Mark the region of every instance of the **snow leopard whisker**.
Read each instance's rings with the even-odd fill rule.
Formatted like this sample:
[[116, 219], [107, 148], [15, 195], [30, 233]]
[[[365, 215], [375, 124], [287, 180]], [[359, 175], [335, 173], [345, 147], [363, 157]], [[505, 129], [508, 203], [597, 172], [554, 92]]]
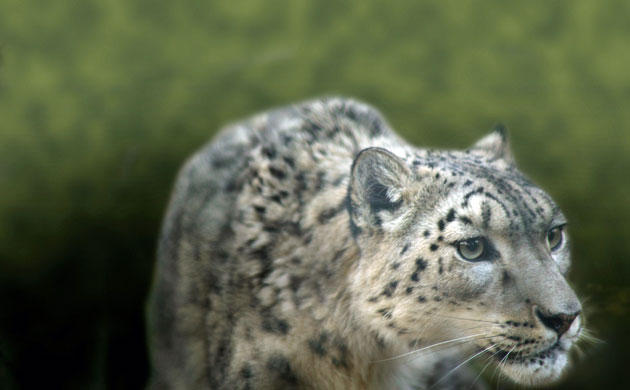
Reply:
[[498, 322], [494, 321], [483, 320], [479, 319], [475, 319], [463, 317], [452, 316], [436, 313], [427, 313], [434, 316], [444, 317], [445, 318], [461, 320], [468, 321], [477, 322], [488, 323], [499, 326], [501, 325]]
[[498, 345], [497, 343], [496, 343], [474, 354], [460, 363], [440, 378], [430, 386], [428, 390], [432, 389], [435, 386], [440, 382], [459, 368], [465, 364], [469, 362], [478, 356], [484, 353]]
[[[501, 351], [500, 347], [497, 351], [487, 357], [487, 362], [474, 380], [469, 388], [469, 390], [471, 390], [487, 368], [493, 361], [494, 356], [495, 356]], [[498, 346], [497, 342], [494, 346]]]
[[[493, 374], [493, 378], [496, 373], [497, 368], [503, 366], [503, 367], [507, 364], [507, 360], [509, 356], [517, 346], [518, 345], [514, 345], [512, 348], [505, 356], [500, 362], [495, 369], [494, 373]], [[497, 390], [499, 389], [500, 382], [503, 371], [502, 370], [504, 369], [501, 369], [497, 381]]]
[[593, 335], [593, 331], [592, 330], [585, 327], [583, 327], [582, 330], [581, 334], [579, 335], [578, 340], [586, 342], [590, 344], [600, 344], [605, 342], [605, 341]]
[[487, 336], [487, 333], [481, 333], [479, 334], [465, 336], [453, 339], [440, 342], [424, 347], [420, 348], [420, 349], [404, 353], [393, 357], [372, 361], [372, 363], [389, 361], [407, 356], [411, 355], [418, 352], [435, 347], [437, 346], [455, 342], [464, 340], [473, 339], [480, 336]]
[[[457, 328], [461, 331], [466, 331], [478, 329], [486, 329], [494, 327], [498, 325], [488, 324], [490, 325], [482, 325], [465, 328]], [[402, 330], [398, 332], [400, 333], [410, 333], [414, 332], [414, 330], [406, 329], [407, 330]], [[421, 338], [421, 334], [422, 332], [418, 334], [417, 338]], [[504, 334], [497, 334], [497, 336], [501, 336]], [[413, 328], [413, 326], [410, 327]]]
[[585, 355], [584, 349], [586, 349], [585, 343], [590, 346], [604, 343], [605, 341], [594, 336], [591, 330], [583, 327], [581, 332], [578, 337], [577, 341], [574, 345], [577, 357], [581, 359]]
[[[412, 349], [415, 350], [422, 336], [426, 330], [426, 328], [422, 328], [415, 338], [414, 344]], [[491, 323], [493, 324], [477, 326], [469, 328], [461, 329], [463, 331], [467, 331], [475, 329], [489, 328], [491, 327], [498, 326], [497, 324]], [[419, 318], [416, 318], [412, 324], [411, 327], [413, 329], [416, 323], [419, 322]], [[437, 315], [441, 315], [440, 313], [430, 312], [432, 313], [427, 313], [431, 316]], [[503, 336], [503, 334], [499, 334], [495, 336]]]
[[490, 337], [485, 337], [469, 340], [463, 341], [456, 344], [452, 344], [441, 348], [436, 350], [432, 350], [428, 352], [420, 354], [411, 358], [410, 361], [412, 361], [418, 358], [427, 356], [428, 355], [439, 352], [454, 348], [460, 347], [461, 346], [475, 341], [492, 338], [497, 336], [488, 336]]
[[[486, 328], [491, 328], [499, 325], [490, 324], [488, 325], [482, 325], [466, 328], [464, 328], [460, 329], [466, 331], [470, 330]], [[500, 336], [503, 334], [499, 334], [496, 336]]]
[[[413, 348], [411, 348], [415, 350], [421, 338], [424, 334], [424, 333], [427, 329], [428, 328], [424, 327], [420, 330], [415, 338], [415, 340]], [[419, 321], [420, 323], [420, 317], [416, 317], [418, 318], [415, 318], [412, 324], [412, 330]]]

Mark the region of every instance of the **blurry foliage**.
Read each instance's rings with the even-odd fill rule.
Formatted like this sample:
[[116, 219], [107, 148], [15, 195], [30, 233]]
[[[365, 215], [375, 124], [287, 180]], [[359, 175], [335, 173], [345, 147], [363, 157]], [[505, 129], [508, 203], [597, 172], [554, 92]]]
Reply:
[[606, 343], [588, 350], [562, 388], [614, 387], [627, 382], [630, 317], [630, 177], [630, 3], [626, 1], [481, 2], [431, 1], [224, 1], [202, 2], [60, 0], [53, 2], [3, 0], [0, 4], [0, 206], [0, 386], [4, 389], [40, 387], [138, 389], [144, 383], [147, 371], [142, 305], [149, 286], [157, 231], [176, 170], [185, 157], [209, 139], [220, 126], [263, 109], [322, 95], [339, 94], [360, 98], [379, 108], [401, 134], [417, 145], [464, 148], [500, 120], [510, 126], [514, 151], [522, 169], [552, 194], [569, 217], [574, 253], [573, 281], [579, 292], [588, 299], [589, 324]]

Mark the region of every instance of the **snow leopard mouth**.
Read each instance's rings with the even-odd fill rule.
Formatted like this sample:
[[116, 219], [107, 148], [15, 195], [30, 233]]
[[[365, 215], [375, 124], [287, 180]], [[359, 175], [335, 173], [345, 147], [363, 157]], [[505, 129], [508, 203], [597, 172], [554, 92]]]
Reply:
[[526, 355], [521, 354], [520, 351], [516, 352], [502, 349], [494, 354], [495, 358], [501, 362], [506, 362], [514, 364], [523, 363], [533, 363], [537, 362], [541, 363], [552, 357], [554, 354], [566, 352], [566, 351], [560, 344], [559, 340], [549, 347], [541, 351]]

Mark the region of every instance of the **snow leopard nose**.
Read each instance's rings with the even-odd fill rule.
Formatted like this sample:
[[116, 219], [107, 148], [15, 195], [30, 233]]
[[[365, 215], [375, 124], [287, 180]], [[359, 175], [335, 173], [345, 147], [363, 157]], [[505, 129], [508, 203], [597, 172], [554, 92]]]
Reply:
[[544, 314], [541, 310], [537, 308], [536, 311], [536, 315], [541, 322], [548, 328], [554, 330], [557, 334], [559, 338], [569, 329], [574, 321], [580, 313], [580, 311], [570, 314], [563, 313], [549, 314]]

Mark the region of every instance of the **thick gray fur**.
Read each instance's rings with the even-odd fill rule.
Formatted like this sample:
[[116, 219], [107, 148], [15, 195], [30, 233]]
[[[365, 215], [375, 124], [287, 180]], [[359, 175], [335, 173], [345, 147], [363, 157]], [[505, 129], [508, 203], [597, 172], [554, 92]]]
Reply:
[[[462, 360], [477, 354], [502, 366], [499, 370], [505, 378], [524, 384], [546, 384], [558, 378], [567, 364], [567, 351], [580, 334], [580, 303], [564, 278], [569, 266], [568, 245], [550, 249], [546, 243], [550, 230], [567, 222], [549, 196], [524, 177], [515, 167], [504, 129], [499, 128], [466, 151], [445, 151], [415, 148], [397, 136], [374, 108], [349, 99], [328, 98], [265, 113], [226, 128], [186, 163], [178, 176], [160, 237], [154, 283], [148, 308], [148, 334], [152, 364], [151, 389], [400, 389], [484, 387], [467, 365], [452, 371]], [[492, 247], [482, 261], [468, 261], [458, 251], [459, 242], [476, 237], [486, 237]], [[572, 318], [558, 332], [557, 319]]]

